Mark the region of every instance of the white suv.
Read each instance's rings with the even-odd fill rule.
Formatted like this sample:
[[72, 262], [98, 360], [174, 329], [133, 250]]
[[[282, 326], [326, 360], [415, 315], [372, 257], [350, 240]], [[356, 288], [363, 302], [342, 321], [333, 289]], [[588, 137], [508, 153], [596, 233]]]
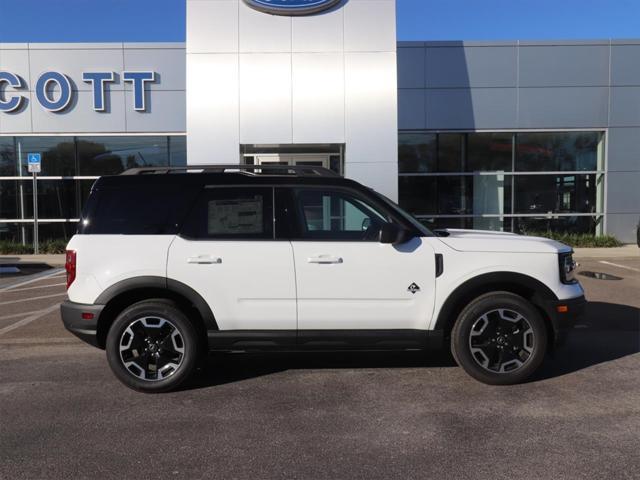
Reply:
[[575, 279], [571, 248], [551, 240], [485, 231], [446, 230], [431, 232], [385, 197], [355, 182], [316, 167], [261, 167], [235, 165], [192, 168], [135, 169], [118, 176], [101, 177], [93, 186], [77, 233], [67, 245], [68, 299], [61, 308], [65, 328], [91, 344], [106, 350], [108, 362], [118, 378], [128, 386], [141, 391], [166, 391], [176, 387], [189, 377], [205, 351], [360, 350], [432, 349], [449, 344], [456, 361], [474, 378], [489, 384], [511, 384], [528, 378], [540, 365], [548, 349], [558, 344], [585, 306], [584, 291]]

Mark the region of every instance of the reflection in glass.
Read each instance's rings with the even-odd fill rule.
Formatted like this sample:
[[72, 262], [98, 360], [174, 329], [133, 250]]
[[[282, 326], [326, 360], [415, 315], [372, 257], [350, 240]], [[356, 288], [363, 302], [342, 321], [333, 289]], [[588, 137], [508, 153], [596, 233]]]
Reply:
[[401, 133], [399, 136], [399, 173], [413, 173], [436, 172], [436, 153], [437, 147], [436, 138], [436, 134], [426, 133]]
[[17, 175], [17, 163], [15, 151], [14, 138], [12, 137], [0, 137], [0, 176], [13, 176]]
[[512, 171], [512, 140], [513, 134], [509, 133], [469, 133], [467, 137], [466, 171], [470, 172], [479, 171]]
[[[127, 137], [77, 137], [78, 150], [79, 174], [84, 176], [101, 175], [115, 175], [131, 168], [151, 166], [169, 166], [169, 151], [167, 137], [147, 137], [129, 136]], [[179, 158], [179, 140], [174, 154]]]
[[[414, 215], [465, 215], [500, 214], [511, 213], [511, 177], [497, 173], [497, 175], [451, 176], [422, 176], [400, 177], [400, 206]], [[479, 227], [487, 227], [487, 222], [478, 220]]]
[[172, 136], [168, 137], [169, 145], [169, 164], [172, 166], [185, 166], [187, 163], [186, 136], [181, 135], [179, 136]]
[[437, 163], [438, 167], [438, 172], [444, 173], [453, 172], [458, 172], [463, 171], [463, 152], [462, 148], [464, 136], [463, 134], [438, 134], [438, 159]]
[[0, 218], [7, 219], [16, 219], [21, 218], [20, 209], [20, 181], [12, 180], [2, 180], [0, 183]]
[[20, 154], [20, 161], [23, 175], [32, 176], [28, 173], [27, 160], [27, 153], [41, 153], [41, 176], [70, 176], [77, 175], [75, 163], [75, 145], [73, 137], [16, 137], [17, 152]]
[[399, 179], [399, 205], [408, 212], [414, 215], [430, 215], [437, 214], [437, 177], [417, 176], [408, 177], [402, 176]]
[[428, 217], [419, 219], [423, 224], [432, 230], [441, 229], [480, 229], [476, 224], [479, 220], [484, 220], [491, 221], [493, 226], [492, 230], [497, 231], [509, 231], [510, 225], [509, 219], [504, 220], [503, 218], [497, 217], [481, 219], [470, 217], [453, 217], [445, 218], [441, 217], [435, 218], [429, 218]]
[[602, 221], [603, 216], [568, 216], [556, 217], [550, 216], [530, 217], [518, 217], [514, 218], [514, 232], [521, 234], [534, 235], [539, 233], [550, 232], [585, 233], [594, 234]]
[[[38, 180], [38, 214], [39, 218], [57, 219], [64, 218], [64, 219], [79, 218], [79, 213], [78, 202], [76, 198], [76, 180]], [[23, 189], [25, 218], [33, 219], [33, 185], [31, 181], [21, 181]]]
[[593, 171], [598, 169], [598, 144], [601, 134], [597, 132], [560, 132], [556, 133], [547, 132], [543, 133], [520, 133], [516, 135], [516, 171]]
[[15, 243], [22, 242], [23, 234], [26, 242], [28, 237], [26, 236], [27, 228], [31, 230], [33, 226], [29, 225], [7, 222], [6, 223], [0, 222], [0, 241], [17, 242]]
[[596, 194], [597, 194], [596, 177], [595, 173], [586, 175], [528, 175], [515, 177], [515, 213], [546, 213], [550, 212], [563, 213], [593, 213], [597, 211]]
[[[25, 244], [30, 246], [33, 241], [33, 223], [16, 223], [8, 222], [6, 223], [0, 223], [0, 241], [5, 241], [19, 243], [24, 241]], [[54, 222], [56, 223], [47, 222], [39, 223], [39, 240], [42, 242], [55, 239], [62, 239], [67, 240], [74, 235], [77, 229], [77, 222]]]

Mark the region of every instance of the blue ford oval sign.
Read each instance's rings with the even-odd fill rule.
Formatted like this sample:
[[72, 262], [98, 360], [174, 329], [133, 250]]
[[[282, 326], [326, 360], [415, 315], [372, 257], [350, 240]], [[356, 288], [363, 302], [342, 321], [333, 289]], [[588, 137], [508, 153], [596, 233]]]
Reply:
[[340, 2], [342, 0], [244, 0], [246, 4], [253, 8], [263, 12], [278, 15], [306, 15], [316, 13], [329, 8]]

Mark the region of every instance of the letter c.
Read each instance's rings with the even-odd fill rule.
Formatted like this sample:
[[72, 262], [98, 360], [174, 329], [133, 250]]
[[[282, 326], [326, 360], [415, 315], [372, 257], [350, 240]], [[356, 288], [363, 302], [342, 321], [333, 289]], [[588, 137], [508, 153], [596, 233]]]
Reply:
[[10, 86], [17, 89], [22, 87], [22, 81], [18, 76], [12, 73], [0, 71], [0, 111], [7, 112], [12, 112], [19, 108], [22, 102], [23, 97], [19, 95], [15, 95], [3, 100], [4, 83], [6, 83]]

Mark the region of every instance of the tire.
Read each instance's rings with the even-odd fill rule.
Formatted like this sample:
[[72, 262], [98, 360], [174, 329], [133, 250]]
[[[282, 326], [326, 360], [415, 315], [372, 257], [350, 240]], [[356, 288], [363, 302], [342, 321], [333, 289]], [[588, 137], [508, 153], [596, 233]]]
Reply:
[[493, 385], [509, 385], [519, 383], [531, 376], [539, 367], [545, 357], [547, 346], [547, 328], [540, 314], [533, 305], [520, 296], [507, 292], [491, 292], [477, 298], [464, 308], [458, 317], [451, 334], [451, 347], [452, 353], [457, 362], [470, 376], [483, 383]]
[[150, 393], [174, 390], [190, 377], [197, 364], [199, 356], [199, 340], [195, 327], [173, 301], [162, 299], [150, 299], [133, 304], [122, 311], [112, 325], [107, 335], [106, 346], [107, 360], [113, 372], [120, 381], [130, 388], [138, 391]]

